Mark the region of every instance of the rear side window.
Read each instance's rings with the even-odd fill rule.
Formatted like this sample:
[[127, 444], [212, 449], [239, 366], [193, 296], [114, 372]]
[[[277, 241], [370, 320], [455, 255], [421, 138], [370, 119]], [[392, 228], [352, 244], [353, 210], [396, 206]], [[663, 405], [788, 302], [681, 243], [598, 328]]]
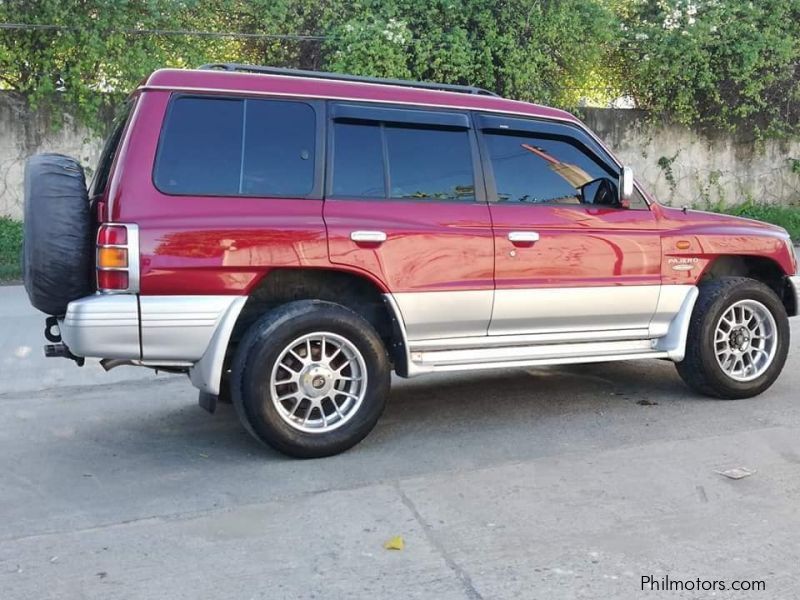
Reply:
[[301, 197], [309, 195], [314, 187], [315, 159], [315, 112], [311, 106], [303, 102], [245, 99], [179, 97], [172, 101], [161, 136], [154, 175], [156, 188], [167, 194], [184, 195], [260, 196]]
[[468, 130], [369, 122], [346, 122], [338, 121], [334, 123], [333, 148], [333, 166], [331, 196], [337, 198], [407, 199], [419, 200], [475, 200], [473, 163]]
[[89, 196], [93, 197], [104, 193], [106, 189], [112, 165], [118, 151], [126, 124], [130, 115], [135, 101], [129, 100], [114, 120], [111, 133], [104, 145], [90, 188]]

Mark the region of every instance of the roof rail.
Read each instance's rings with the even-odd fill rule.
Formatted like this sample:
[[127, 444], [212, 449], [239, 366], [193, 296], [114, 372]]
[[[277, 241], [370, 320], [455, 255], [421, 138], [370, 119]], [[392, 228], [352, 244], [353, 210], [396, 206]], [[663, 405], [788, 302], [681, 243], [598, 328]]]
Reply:
[[479, 87], [398, 79], [380, 78], [317, 71], [293, 69], [265, 66], [250, 65], [234, 63], [213, 63], [200, 66], [199, 70], [218, 70], [266, 74], [325, 79], [338, 81], [355, 82], [418, 88], [463, 93], [494, 96], [498, 96], [498, 94]]

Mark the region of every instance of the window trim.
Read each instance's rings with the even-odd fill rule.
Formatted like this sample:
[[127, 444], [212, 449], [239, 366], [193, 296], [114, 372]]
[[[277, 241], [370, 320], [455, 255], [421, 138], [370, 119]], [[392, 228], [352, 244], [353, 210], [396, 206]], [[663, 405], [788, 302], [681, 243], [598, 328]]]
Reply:
[[430, 126], [436, 128], [471, 129], [471, 122], [468, 114], [461, 112], [435, 111], [428, 109], [415, 109], [380, 106], [380, 107], [365, 106], [351, 103], [336, 102], [331, 105], [331, 121], [357, 121], [376, 122], [391, 124]]
[[[487, 204], [486, 190], [479, 146], [470, 111], [426, 108], [421, 110], [398, 107], [391, 104], [362, 104], [331, 99], [328, 103], [328, 112], [326, 142], [326, 167], [324, 200], [333, 202], [340, 201], [393, 202], [456, 204]], [[474, 199], [394, 198], [390, 197], [390, 166], [388, 160], [388, 149], [383, 129], [387, 124], [392, 127], [409, 128], [419, 128], [449, 131], [462, 131], [467, 132], [473, 177]], [[337, 121], [345, 123], [360, 123], [381, 129], [382, 158], [384, 179], [384, 196], [352, 197], [333, 194], [334, 160], [335, 156], [334, 129]], [[374, 118], [379, 114], [398, 115], [387, 111], [398, 111], [404, 113], [402, 121], [394, 119], [387, 121]], [[347, 110], [343, 113], [339, 105], [346, 105]], [[422, 114], [421, 120], [413, 119]], [[365, 117], [361, 118], [361, 109]]]
[[[256, 95], [250, 95], [176, 92], [171, 95], [161, 123], [156, 150], [151, 171], [151, 183], [157, 192], [170, 197], [213, 198], [229, 198], [262, 199], [266, 200], [277, 199], [312, 199], [321, 200], [323, 196], [323, 189], [325, 166], [325, 102], [302, 97], [280, 96], [266, 98]], [[156, 183], [156, 171], [158, 167], [165, 131], [177, 101], [184, 98], [212, 99], [223, 100], [236, 100], [244, 103], [248, 100], [254, 100], [280, 102], [293, 102], [308, 105], [314, 113], [315, 122], [314, 131], [314, 167], [311, 191], [306, 195], [250, 194], [179, 193], [162, 190]]]
[[[532, 207], [550, 207], [554, 206], [577, 209], [597, 209], [601, 207], [589, 204], [561, 204], [548, 202], [524, 204], [503, 202], [499, 200], [494, 171], [486, 139], [486, 135], [511, 135], [528, 134], [532, 137], [562, 141], [576, 147], [600, 166], [605, 165], [605, 169], [609, 176], [619, 176], [620, 168], [617, 161], [595, 140], [578, 126], [546, 119], [528, 118], [512, 115], [486, 114], [476, 110], [473, 115], [480, 150], [487, 201], [492, 204], [503, 205], [522, 205]], [[645, 194], [639, 191], [645, 201], [645, 207], [625, 209], [620, 206], [603, 206], [604, 209], [625, 210], [652, 210]]]

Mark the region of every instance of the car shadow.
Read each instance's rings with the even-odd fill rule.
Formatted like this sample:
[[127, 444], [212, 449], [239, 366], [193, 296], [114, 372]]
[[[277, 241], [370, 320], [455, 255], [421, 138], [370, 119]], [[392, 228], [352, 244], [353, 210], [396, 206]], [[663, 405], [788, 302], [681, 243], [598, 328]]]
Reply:
[[[621, 418], [650, 406], [697, 398], [680, 381], [672, 364], [660, 361], [641, 361], [635, 363], [609, 363], [431, 375], [409, 380], [395, 378], [387, 407], [374, 431], [362, 443], [347, 454], [381, 452], [388, 446], [410, 442], [422, 447], [442, 442], [445, 438], [472, 439], [478, 444], [488, 441], [494, 436], [509, 437], [536, 431], [541, 437], [549, 429], [563, 427], [564, 422], [595, 418], [599, 414], [616, 413]], [[120, 427], [126, 434], [118, 443], [128, 445], [127, 451], [134, 453], [160, 448], [162, 461], [165, 453], [205, 458], [213, 455], [213, 461], [238, 462], [244, 457], [254, 460], [291, 460], [251, 438], [241, 426], [231, 404], [219, 404], [215, 415], [210, 415], [193, 403], [196, 393], [181, 382], [179, 386], [173, 383], [176, 397], [192, 399], [192, 403], [170, 404], [142, 415], [128, 412]]]

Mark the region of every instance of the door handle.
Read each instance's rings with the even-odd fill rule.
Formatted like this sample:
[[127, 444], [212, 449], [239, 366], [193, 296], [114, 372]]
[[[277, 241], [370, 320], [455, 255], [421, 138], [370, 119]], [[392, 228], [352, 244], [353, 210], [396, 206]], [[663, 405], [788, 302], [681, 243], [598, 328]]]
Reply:
[[358, 243], [366, 243], [379, 244], [385, 242], [387, 238], [387, 234], [382, 231], [368, 231], [360, 230], [351, 232], [350, 237], [351, 240]]
[[540, 236], [537, 232], [529, 231], [510, 231], [506, 238], [514, 244], [525, 245], [530, 245], [540, 240]]

